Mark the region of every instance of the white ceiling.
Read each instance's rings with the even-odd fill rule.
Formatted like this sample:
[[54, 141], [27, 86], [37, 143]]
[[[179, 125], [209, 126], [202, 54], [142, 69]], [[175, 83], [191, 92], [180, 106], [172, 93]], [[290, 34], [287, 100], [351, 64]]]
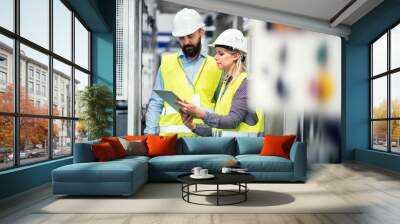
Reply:
[[238, 0], [225, 0], [228, 2], [244, 3], [258, 7], [266, 8], [294, 14], [299, 15], [326, 20], [330, 20], [333, 16], [349, 3], [352, 0], [252, 0], [248, 1]]
[[[289, 25], [296, 27], [318, 32], [331, 34], [344, 37], [350, 36], [350, 26], [378, 5], [384, 0], [246, 0], [162, 0], [166, 2], [179, 4], [188, 7], [195, 7], [201, 9], [220, 12], [235, 15], [261, 20]], [[351, 5], [342, 14], [337, 21], [333, 21], [336, 15], [351, 2]], [[162, 2], [161, 5], [169, 5]]]

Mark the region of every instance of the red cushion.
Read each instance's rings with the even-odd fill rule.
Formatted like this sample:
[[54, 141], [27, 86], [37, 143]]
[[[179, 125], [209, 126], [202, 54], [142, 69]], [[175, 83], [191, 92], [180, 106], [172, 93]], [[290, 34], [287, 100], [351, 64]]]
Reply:
[[101, 142], [106, 142], [110, 143], [110, 144], [114, 150], [117, 157], [118, 158], [125, 157], [126, 155], [126, 151], [123, 147], [121, 143], [119, 141], [117, 137], [103, 137], [101, 140]]
[[264, 144], [262, 149], [260, 153], [260, 155], [265, 156], [278, 156], [290, 159], [290, 149], [292, 145], [296, 138], [296, 135], [276, 136], [270, 135], [266, 135], [264, 138]]
[[112, 160], [117, 158], [117, 157], [113, 148], [111, 144], [107, 142], [103, 142], [103, 143], [96, 144], [92, 144], [91, 147], [91, 149], [97, 161], [107, 161]]
[[148, 156], [155, 157], [153, 156], [170, 155], [175, 155], [176, 153], [176, 145], [177, 135], [172, 135], [174, 136], [148, 136], [147, 138]]

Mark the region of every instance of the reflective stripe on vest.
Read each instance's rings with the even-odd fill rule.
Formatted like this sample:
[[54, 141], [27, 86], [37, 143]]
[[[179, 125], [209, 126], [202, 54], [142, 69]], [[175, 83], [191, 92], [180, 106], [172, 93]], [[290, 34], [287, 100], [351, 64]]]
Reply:
[[[173, 107], [167, 106], [169, 107], [164, 107], [162, 113], [162, 115], [167, 115], [179, 113], [180, 112], [177, 112]], [[202, 110], [208, 112], [213, 113], [214, 111], [213, 109], [201, 107]]]
[[184, 125], [169, 125], [167, 126], [160, 126], [160, 134], [161, 132], [164, 133], [191, 133], [191, 130], [187, 127]]
[[[242, 72], [237, 78], [230, 83], [223, 94], [223, 90], [225, 89], [226, 83], [223, 84], [215, 107], [215, 113], [221, 115], [228, 115], [231, 109], [231, 108], [235, 93], [240, 86], [243, 81], [247, 78], [247, 73]], [[254, 125], [249, 125], [242, 121], [236, 128], [232, 129], [221, 129], [213, 128], [213, 132], [217, 135], [224, 136], [236, 137], [247, 136], [258, 136], [262, 133], [263, 135], [264, 129], [264, 117], [262, 112], [256, 111], [258, 122]]]
[[[165, 90], [173, 91], [177, 96], [186, 101], [191, 102], [194, 94], [200, 94], [200, 107], [209, 111], [213, 111], [215, 105], [214, 100], [214, 95], [218, 87], [221, 77], [221, 70], [219, 70], [214, 59], [209, 56], [206, 57], [200, 69], [196, 75], [193, 84], [188, 80], [184, 71], [180, 63], [180, 60], [177, 54], [163, 54], [161, 61], [161, 74], [163, 81]], [[180, 114], [171, 107], [164, 101], [164, 107], [162, 115], [161, 113], [159, 122], [160, 128], [160, 135], [175, 133], [179, 134], [184, 133], [186, 137], [188, 132], [180, 132], [179, 130], [185, 130], [179, 128], [177, 129], [172, 127], [184, 126]], [[203, 123], [202, 119], [194, 119], [194, 123]], [[193, 132], [190, 136], [196, 136]], [[171, 128], [167, 127], [171, 126]]]
[[245, 132], [227, 131], [220, 130], [218, 131], [213, 131], [212, 136], [215, 137], [256, 137], [263, 136], [263, 133], [249, 132]]

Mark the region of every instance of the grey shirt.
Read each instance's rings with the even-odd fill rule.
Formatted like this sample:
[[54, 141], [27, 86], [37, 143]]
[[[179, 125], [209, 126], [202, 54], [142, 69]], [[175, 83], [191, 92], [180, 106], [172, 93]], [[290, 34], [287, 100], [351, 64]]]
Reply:
[[[206, 112], [204, 119], [204, 124], [197, 124], [195, 129], [191, 130], [196, 134], [200, 136], [212, 136], [212, 128], [227, 129], [233, 129], [237, 127], [242, 121], [250, 125], [255, 125], [258, 120], [256, 113], [249, 110], [248, 107], [248, 84], [247, 79], [244, 79], [235, 94], [230, 111], [227, 115], [219, 115], [215, 113]], [[228, 85], [228, 83], [223, 90], [221, 89], [224, 95]], [[229, 83], [230, 79], [226, 82]]]

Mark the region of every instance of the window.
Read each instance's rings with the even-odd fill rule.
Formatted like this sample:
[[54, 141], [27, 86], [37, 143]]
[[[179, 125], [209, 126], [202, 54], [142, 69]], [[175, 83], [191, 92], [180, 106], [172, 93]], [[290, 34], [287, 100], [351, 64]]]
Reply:
[[4, 92], [5, 90], [6, 92], [7, 78], [7, 56], [3, 54], [0, 54], [0, 87], [1, 88], [0, 91]]
[[0, 71], [0, 84], [5, 85], [7, 84], [7, 75], [4, 71]]
[[46, 86], [42, 85], [42, 96], [46, 97]]
[[36, 69], [36, 80], [39, 81], [40, 81], [40, 70], [38, 69]]
[[40, 84], [36, 84], [36, 95], [40, 95]]
[[21, 36], [22, 36], [43, 47], [48, 49], [49, 45], [49, 13], [44, 13], [49, 11], [49, 0], [34, 0], [36, 1], [28, 0], [20, 0], [20, 24]]
[[34, 92], [34, 83], [31, 81], [29, 81], [28, 84], [29, 94], [33, 94]]
[[32, 66], [29, 66], [29, 72], [28, 70], [29, 79], [32, 80], [34, 79], [34, 70]]
[[371, 59], [371, 79], [370, 77], [371, 86], [371, 149], [395, 153], [400, 153], [400, 89], [396, 87], [400, 86], [400, 25], [398, 25], [388, 30], [370, 45]]
[[[0, 26], [5, 29], [0, 29], [0, 83], [7, 82], [7, 88], [2, 89], [0, 84], [0, 123], [3, 130], [0, 134], [0, 170], [8, 169], [61, 157], [72, 155], [73, 147], [78, 131], [81, 140], [87, 138], [85, 126], [75, 127], [79, 119], [79, 114], [74, 113], [77, 96], [80, 90], [72, 88], [77, 82], [79, 86], [89, 85], [90, 75], [90, 32], [85, 24], [78, 17], [66, 1], [58, 0], [0, 0]], [[14, 77], [18, 78], [20, 87], [15, 88]], [[19, 67], [19, 74], [13, 74], [15, 66]], [[13, 133], [14, 126], [20, 131]], [[15, 2], [19, 3], [19, 7], [14, 7]], [[19, 108], [18, 112], [14, 111], [14, 107]], [[19, 62], [13, 59], [19, 57]], [[19, 10], [15, 14], [14, 9]], [[14, 25], [14, 21], [20, 22]], [[15, 90], [20, 91], [16, 95]], [[14, 46], [15, 42], [19, 46]], [[76, 79], [74, 74], [78, 74]]]
[[[71, 66], [69, 66], [55, 59], [53, 60], [54, 68], [54, 78], [53, 89], [55, 94], [53, 96], [53, 103], [59, 103], [58, 99], [59, 95], [58, 96], [59, 92], [61, 95], [60, 99], [64, 104], [64, 96], [68, 96], [70, 97], [66, 100], [71, 101], [67, 103], [72, 104], [72, 91], [71, 89], [65, 89], [65, 86], [68, 82], [71, 86], [72, 82], [72, 70]], [[68, 108], [62, 116], [72, 116], [72, 108]], [[54, 105], [53, 104], [54, 111], [53, 109], [53, 114], [58, 114], [60, 113], [59, 108], [58, 108]]]
[[80, 98], [80, 92], [84, 90], [87, 85], [88, 87], [89, 83], [89, 75], [78, 70], [76, 70], [75, 73], [75, 117], [79, 117], [81, 113], [80, 106], [79, 108]]
[[[13, 76], [14, 76], [11, 64], [13, 56], [14, 46], [13, 40], [5, 36], [0, 33], [0, 46], [2, 46], [0, 49], [0, 90], [0, 112], [5, 112], [12, 113], [14, 110], [14, 80]], [[1, 8], [4, 2], [1, 0], [0, 7], [0, 20], [3, 18], [1, 14], [3, 12], [3, 8]], [[0, 150], [2, 147], [1, 142], [0, 144]], [[1, 159], [0, 161], [0, 170], [1, 168]]]
[[72, 35], [72, 25], [71, 21], [72, 17], [72, 12], [59, 0], [53, 0], [53, 22], [54, 48], [54, 52], [71, 61], [71, 55], [72, 41], [71, 43]]
[[14, 0], [1, 0], [0, 3], [0, 26], [11, 31], [15, 30], [14, 29], [13, 16], [14, 18], [14, 6], [13, 4]]
[[14, 140], [14, 135], [13, 128], [14, 130], [13, 117], [11, 116], [6, 116], [0, 115], [0, 121], [2, 132], [0, 132], [1, 133], [7, 133], [7, 135], [2, 136], [2, 138], [0, 142], [0, 170], [9, 168], [13, 167], [14, 163], [14, 143], [13, 138]]
[[75, 46], [75, 60], [77, 64], [86, 69], [89, 69], [89, 33], [87, 30], [77, 18], [75, 18], [75, 41], [76, 39]]
[[0, 54], [0, 67], [5, 68], [7, 68], [7, 56], [2, 54]]

